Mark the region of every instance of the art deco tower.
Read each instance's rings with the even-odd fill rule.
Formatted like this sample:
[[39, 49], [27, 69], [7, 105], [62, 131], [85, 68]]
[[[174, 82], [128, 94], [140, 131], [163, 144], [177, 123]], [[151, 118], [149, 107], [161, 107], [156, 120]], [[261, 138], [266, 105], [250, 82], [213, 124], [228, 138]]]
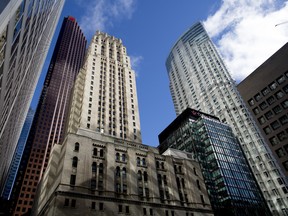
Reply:
[[58, 21], [65, 0], [52, 0], [48, 1], [40, 0], [12, 0], [14, 1], [1, 0], [0, 7], [0, 192], [1, 194], [6, 179], [9, 168], [29, 107], [30, 103], [48, 51], [52, 37]]
[[78, 128], [84, 128], [120, 138], [132, 141], [141, 142], [140, 124], [136, 88], [135, 73], [132, 69], [130, 63], [130, 59], [126, 52], [126, 49], [123, 45], [121, 40], [98, 31], [91, 42], [83, 69], [81, 69], [80, 74], [76, 83], [71, 108], [70, 119], [68, 127], [68, 132], [72, 132], [76, 133]]
[[262, 137], [256, 125], [238, 92], [234, 82], [229, 73], [225, 65], [201, 23], [197, 23], [182, 35], [173, 47], [166, 61], [166, 66], [170, 81], [170, 89], [176, 112], [178, 115], [188, 107], [190, 107], [215, 116], [219, 117], [222, 122], [227, 123], [231, 126], [234, 133], [238, 138], [264, 196], [274, 216], [288, 213], [288, 204], [285, 192], [287, 190], [283, 176], [279, 168], [275, 165], [273, 156], [264, 142]]
[[64, 138], [64, 130], [69, 106], [72, 87], [84, 59], [86, 44], [86, 39], [74, 18], [72, 17], [66, 17], [63, 22], [46, 77], [31, 129], [21, 162], [17, 179], [19, 188], [15, 187], [13, 195], [17, 200], [14, 215], [25, 213], [31, 209], [34, 196], [36, 192], [37, 185], [46, 168], [51, 149], [55, 143], [61, 144]]

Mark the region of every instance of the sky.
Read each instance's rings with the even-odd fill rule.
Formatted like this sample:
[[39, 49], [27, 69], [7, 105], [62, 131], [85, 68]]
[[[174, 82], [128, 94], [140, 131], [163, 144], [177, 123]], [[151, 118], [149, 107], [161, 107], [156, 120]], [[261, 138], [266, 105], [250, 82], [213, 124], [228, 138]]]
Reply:
[[39, 82], [31, 106], [36, 106], [62, 21], [65, 16], [73, 16], [79, 24], [89, 43], [96, 30], [100, 30], [121, 39], [131, 59], [132, 67], [136, 73], [137, 92], [139, 105], [142, 140], [145, 145], [158, 146], [158, 136], [176, 117], [169, 88], [169, 81], [165, 65], [166, 59], [172, 47], [181, 35], [189, 29], [196, 21], [201, 21], [221, 54], [233, 78], [239, 83], [288, 41], [288, 1], [280, 0], [203, 0], [199, 1], [183, 0], [179, 1], [165, 0], [66, 0]]

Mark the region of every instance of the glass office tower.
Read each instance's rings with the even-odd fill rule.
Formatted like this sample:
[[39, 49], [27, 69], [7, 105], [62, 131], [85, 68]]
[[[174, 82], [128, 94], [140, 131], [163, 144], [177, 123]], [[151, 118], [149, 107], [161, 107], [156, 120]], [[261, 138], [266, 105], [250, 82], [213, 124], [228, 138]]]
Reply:
[[198, 160], [203, 174], [210, 199], [215, 215], [270, 215], [269, 209], [266, 205], [263, 197], [237, 139], [234, 135], [231, 129], [227, 124], [220, 122], [218, 118], [187, 108], [184, 112], [177, 117], [159, 136], [160, 147], [159, 145], [160, 154], [168, 148], [172, 148], [193, 153], [194, 157]]
[[43, 66], [50, 44], [55, 29], [65, 0], [1, 0], [0, 7], [0, 193], [2, 192], [17, 143], [34, 93], [35, 88]]
[[274, 215], [288, 214], [287, 187], [284, 182], [283, 174], [277, 165], [270, 150], [265, 143], [256, 125], [238, 91], [233, 80], [228, 71], [224, 63], [201, 23], [196, 23], [186, 32], [181, 36], [173, 47], [166, 61], [166, 66], [170, 81], [170, 89], [176, 113], [179, 114], [188, 107], [219, 117], [221, 121], [230, 125], [234, 133], [240, 141], [241, 145], [264, 196], [270, 208]]

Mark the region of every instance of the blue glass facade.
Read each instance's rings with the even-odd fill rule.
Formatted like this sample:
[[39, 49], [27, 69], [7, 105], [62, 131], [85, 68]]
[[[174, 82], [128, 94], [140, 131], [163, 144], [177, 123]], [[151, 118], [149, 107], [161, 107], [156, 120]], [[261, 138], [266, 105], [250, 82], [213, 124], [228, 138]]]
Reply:
[[260, 191], [245, 157], [241, 149], [239, 142], [228, 125], [221, 122], [215, 117], [190, 109], [186, 109], [182, 114], [177, 117], [175, 121], [170, 124], [159, 136], [160, 145], [158, 149], [162, 152], [169, 148], [173, 148], [194, 153], [195, 158], [199, 160], [208, 191], [210, 200], [216, 215], [270, 215], [268, 208]]
[[29, 133], [32, 123], [35, 112], [35, 111], [30, 108], [29, 109], [28, 114], [27, 114], [25, 122], [21, 132], [17, 146], [14, 154], [10, 168], [8, 173], [8, 177], [5, 183], [5, 184], [2, 196], [5, 199], [9, 200], [15, 180], [18, 169], [22, 156], [25, 146]]

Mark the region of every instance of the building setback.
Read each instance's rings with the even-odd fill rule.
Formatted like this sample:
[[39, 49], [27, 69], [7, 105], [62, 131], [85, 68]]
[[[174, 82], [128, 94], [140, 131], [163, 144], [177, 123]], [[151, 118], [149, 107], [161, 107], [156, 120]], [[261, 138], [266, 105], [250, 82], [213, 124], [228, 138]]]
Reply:
[[116, 215], [152, 215], [156, 216], [169, 215], [179, 216], [194, 215], [213, 215], [213, 213], [200, 169], [199, 164], [187, 153], [179, 151], [168, 150], [165, 155], [160, 155], [158, 149], [135, 142], [127, 141], [87, 129], [79, 129], [76, 134], [69, 133], [63, 144], [54, 146], [46, 173], [41, 181], [33, 209], [32, 215], [93, 215], [101, 215], [105, 216]]
[[20, 0], [8, 1], [1, 1], [0, 7], [0, 101], [0, 193], [2, 193], [12, 159], [29, 107], [44, 62], [64, 3], [64, 0]]
[[159, 149], [160, 153], [164, 152], [168, 148], [173, 148], [192, 153], [194, 157], [199, 162], [210, 199], [215, 215], [233, 215], [237, 216], [256, 215], [271, 215], [249, 166], [244, 154], [241, 149], [240, 144], [230, 128], [227, 124], [220, 122], [218, 118], [189, 108], [187, 108], [159, 135]]
[[[288, 134], [288, 64], [287, 60], [288, 56], [288, 43], [287, 43], [261, 65], [237, 86], [237, 87], [247, 106], [258, 126], [269, 147], [274, 154], [277, 162], [288, 179], [288, 141], [287, 143]], [[287, 188], [283, 185], [283, 189], [288, 193]], [[283, 180], [279, 179], [280, 183]]]
[[195, 23], [188, 31], [183, 34], [172, 48], [166, 61], [166, 66], [170, 82], [170, 89], [176, 113], [178, 115], [188, 107], [216, 116], [224, 123], [228, 123], [239, 140], [246, 157], [268, 205], [273, 215], [283, 215], [288, 214], [288, 203], [286, 191], [283, 188], [287, 189], [287, 182], [283, 182], [284, 173], [275, 165], [275, 158], [271, 153], [254, 120], [239, 93], [224, 63], [208, 35], [206, 31], [201, 23]]
[[85, 54], [86, 40], [82, 32], [74, 18], [70, 16], [64, 19], [50, 63], [41, 94], [31, 129], [25, 149], [24, 156], [21, 161], [17, 179], [18, 183], [14, 191], [15, 197], [14, 208], [14, 215], [20, 215], [31, 210], [38, 183], [46, 169], [51, 149], [55, 143], [61, 144], [64, 138], [65, 123], [67, 118], [72, 88], [80, 68], [82, 66]]

